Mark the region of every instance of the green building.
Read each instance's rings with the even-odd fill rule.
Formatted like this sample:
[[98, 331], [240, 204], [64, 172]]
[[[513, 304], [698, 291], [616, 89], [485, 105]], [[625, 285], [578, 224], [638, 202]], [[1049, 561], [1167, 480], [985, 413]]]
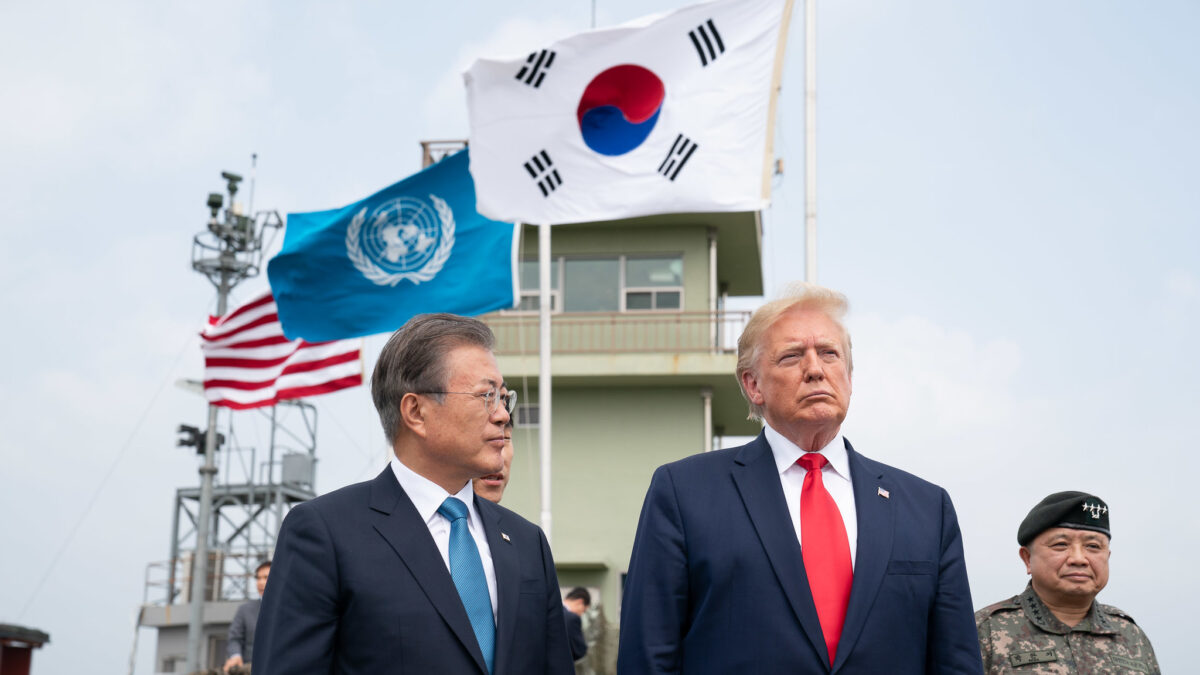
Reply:
[[[583, 672], [614, 672], [622, 587], [643, 499], [654, 469], [661, 464], [717, 447], [721, 436], [758, 434], [759, 425], [746, 419], [747, 409], [735, 379], [736, 341], [750, 313], [726, 311], [726, 297], [762, 295], [760, 213], [672, 214], [624, 220], [555, 226], [552, 231], [552, 401], [551, 538], [561, 586], [591, 588], [594, 602], [586, 620], [591, 648]], [[497, 337], [496, 356], [507, 383], [521, 391], [514, 429], [515, 456], [503, 504], [536, 523], [541, 517], [538, 431], [538, 292], [537, 229], [526, 227], [522, 239], [520, 309], [485, 316]]]

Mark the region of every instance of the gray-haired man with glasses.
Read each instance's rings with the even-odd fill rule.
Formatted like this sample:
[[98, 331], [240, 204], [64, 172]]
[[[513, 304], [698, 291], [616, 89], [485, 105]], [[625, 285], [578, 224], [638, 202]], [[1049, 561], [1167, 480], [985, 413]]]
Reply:
[[482, 321], [448, 314], [415, 316], [391, 337], [379, 356], [372, 379], [372, 395], [393, 454], [390, 465], [374, 480], [344, 488], [295, 507], [283, 523], [258, 625], [255, 668], [263, 673], [333, 672], [344, 673], [479, 673], [488, 674], [573, 673], [554, 564], [541, 529], [502, 507], [473, 495], [471, 479], [502, 470], [506, 425], [516, 404], [516, 392], [506, 388], [492, 353], [493, 335]]

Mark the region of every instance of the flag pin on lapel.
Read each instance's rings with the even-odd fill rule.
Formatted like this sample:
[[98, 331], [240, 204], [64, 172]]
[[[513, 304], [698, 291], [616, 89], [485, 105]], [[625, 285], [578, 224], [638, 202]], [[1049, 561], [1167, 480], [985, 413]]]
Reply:
[[512, 543], [511, 542], [511, 540], [508, 534], [501, 532], [501, 536], [504, 541]]
[[890, 499], [890, 495], [889, 491], [881, 487], [877, 487], [877, 494], [885, 499]]

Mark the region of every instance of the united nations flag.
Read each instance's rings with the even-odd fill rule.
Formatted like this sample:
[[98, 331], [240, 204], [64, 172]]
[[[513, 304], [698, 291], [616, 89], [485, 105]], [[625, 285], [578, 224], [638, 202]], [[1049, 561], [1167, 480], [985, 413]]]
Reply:
[[285, 336], [313, 341], [327, 341], [393, 331], [417, 313], [444, 312], [472, 315], [514, 306], [517, 226], [484, 218], [476, 212], [474, 185], [468, 170], [468, 151], [464, 150], [354, 204], [328, 211], [288, 214], [283, 250], [268, 263], [268, 276]]

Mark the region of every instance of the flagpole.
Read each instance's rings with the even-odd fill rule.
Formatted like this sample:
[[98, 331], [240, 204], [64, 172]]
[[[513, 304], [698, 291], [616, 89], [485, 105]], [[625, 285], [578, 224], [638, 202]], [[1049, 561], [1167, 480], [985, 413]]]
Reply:
[[815, 28], [816, 14], [816, 0], [805, 0], [806, 7], [805, 16], [805, 175], [806, 186], [805, 190], [806, 282], [817, 283], [816, 194], [816, 154], [815, 143], [816, 139], [815, 126], [816, 102], [816, 32]]
[[551, 255], [550, 225], [542, 222], [538, 227], [539, 293], [539, 393], [538, 410], [541, 492], [541, 526], [548, 542], [552, 542], [551, 491], [551, 422], [552, 378], [550, 365], [551, 361], [551, 308], [550, 259]]

